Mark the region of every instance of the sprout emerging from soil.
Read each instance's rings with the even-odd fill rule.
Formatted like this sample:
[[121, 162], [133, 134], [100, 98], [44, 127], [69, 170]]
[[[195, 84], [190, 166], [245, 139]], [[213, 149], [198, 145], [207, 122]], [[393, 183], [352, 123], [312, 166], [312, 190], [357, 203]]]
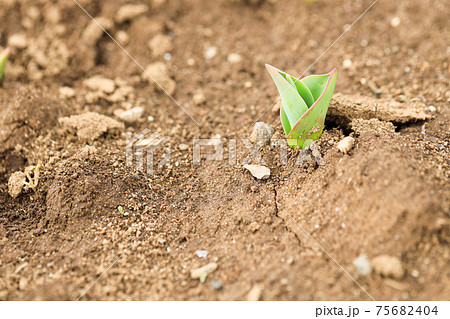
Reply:
[[329, 104], [335, 87], [337, 76], [337, 68], [333, 69], [330, 73], [323, 75], [312, 75], [299, 80], [288, 74], [270, 65], [265, 64], [280, 94], [282, 106], [280, 110], [281, 121], [287, 138], [288, 145], [292, 148], [304, 148], [310, 146], [311, 142], [320, 138], [324, 128], [324, 123]]
[[4, 77], [6, 63], [10, 53], [10, 48], [8, 48], [3, 51], [3, 52], [0, 53], [0, 86], [2, 85]]

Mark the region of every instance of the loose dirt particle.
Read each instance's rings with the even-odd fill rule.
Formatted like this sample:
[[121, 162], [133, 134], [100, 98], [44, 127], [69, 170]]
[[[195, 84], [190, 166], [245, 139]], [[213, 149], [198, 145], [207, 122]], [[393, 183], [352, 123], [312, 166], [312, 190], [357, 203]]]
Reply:
[[16, 198], [22, 191], [24, 187], [24, 183], [26, 180], [26, 176], [23, 172], [19, 171], [18, 172], [14, 172], [10, 177], [8, 183], [8, 193], [14, 198]]
[[115, 86], [115, 84], [113, 80], [105, 78], [99, 76], [95, 76], [90, 78], [83, 81], [83, 84], [90, 89], [96, 91], [98, 91], [106, 93], [110, 93], [114, 92]]
[[148, 11], [149, 9], [150, 8], [146, 5], [142, 4], [128, 4], [121, 7], [120, 7], [115, 16], [115, 21], [119, 23], [122, 23], [128, 20], [131, 20]]
[[142, 77], [147, 80], [152, 87], [157, 90], [162, 91], [161, 87], [166, 90], [168, 94], [172, 95], [175, 91], [176, 85], [175, 81], [169, 77], [167, 73], [167, 69], [165, 64], [161, 62], [157, 62], [147, 66], [146, 69], [147, 73], [153, 78], [151, 78], [145, 73], [142, 74]]
[[399, 258], [392, 256], [384, 255], [380, 255], [372, 259], [371, 263], [375, 272], [387, 277], [392, 277], [397, 279], [401, 279], [404, 275], [404, 270], [401, 262]]
[[164, 55], [164, 54], [173, 50], [173, 45], [172, 40], [169, 36], [162, 34], [158, 34], [155, 36], [149, 41], [148, 46], [151, 49], [153, 56], [158, 57]]
[[117, 134], [125, 128], [123, 124], [109, 117], [93, 112], [89, 112], [79, 115], [75, 115], [68, 117], [60, 118], [59, 122], [67, 131], [76, 133], [77, 136], [82, 140], [91, 142], [97, 139], [101, 136], [106, 133], [111, 134]]
[[28, 45], [28, 41], [25, 35], [20, 33], [18, 33], [10, 36], [8, 39], [7, 45], [10, 47], [14, 48], [23, 49], [27, 47]]

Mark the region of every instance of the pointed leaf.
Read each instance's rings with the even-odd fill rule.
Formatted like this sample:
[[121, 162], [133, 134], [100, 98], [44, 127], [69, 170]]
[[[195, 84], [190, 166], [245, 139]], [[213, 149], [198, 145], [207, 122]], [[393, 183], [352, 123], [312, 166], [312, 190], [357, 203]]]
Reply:
[[281, 75], [294, 87], [305, 102], [308, 108], [313, 104], [315, 100], [314, 99], [308, 87], [303, 83], [299, 80], [292, 76], [282, 71], [278, 70]]
[[1, 52], [0, 55], [0, 84], [1, 86], [4, 76], [6, 63], [10, 53], [10, 49], [8, 48]]
[[[335, 87], [337, 76], [337, 70], [333, 69], [328, 75], [312, 76], [301, 80], [309, 79], [303, 83], [308, 85], [312, 93], [317, 99], [313, 105], [298, 121], [294, 126], [288, 136], [288, 140], [295, 140], [288, 143], [292, 147], [294, 146], [302, 148], [308, 146], [312, 140], [317, 140], [322, 134], [324, 127], [324, 123], [330, 101]], [[319, 92], [319, 88], [323, 88], [321, 92]], [[294, 143], [296, 139], [298, 143]]]
[[311, 75], [306, 77], [301, 80], [310, 90], [313, 96], [315, 102], [318, 99], [324, 90], [328, 80], [330, 74], [326, 74], [324, 75]]
[[299, 94], [296, 89], [289, 82], [280, 72], [279, 70], [270, 65], [266, 64], [266, 68], [267, 68], [280, 94], [282, 103], [282, 107], [289, 122], [291, 127], [295, 124], [308, 109], [308, 107], [303, 99]]

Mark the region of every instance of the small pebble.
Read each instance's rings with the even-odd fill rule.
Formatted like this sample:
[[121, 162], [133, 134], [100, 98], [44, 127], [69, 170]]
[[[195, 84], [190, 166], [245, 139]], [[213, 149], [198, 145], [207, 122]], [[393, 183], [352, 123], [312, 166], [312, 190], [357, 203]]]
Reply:
[[147, 120], [150, 122], [152, 122], [156, 119], [152, 116], [148, 116]]
[[256, 165], [250, 165], [246, 164], [245, 166], [244, 164], [244, 168], [248, 170], [255, 178], [260, 179], [268, 179], [270, 176], [270, 169], [264, 166]]
[[179, 144], [179, 148], [181, 151], [185, 151], [185, 150], [189, 149], [189, 145], [185, 144]]
[[218, 290], [218, 291], [223, 289], [223, 285], [221, 281], [216, 281], [212, 280], [211, 282], [210, 280], [210, 284], [213, 289]]
[[198, 92], [193, 95], [193, 100], [194, 104], [199, 105], [203, 104], [204, 102], [205, 104], [206, 99], [205, 95], [201, 92]]
[[246, 300], [249, 301], [259, 301], [261, 297], [262, 291], [262, 286], [259, 284], [257, 284], [252, 287], [252, 288], [248, 293], [246, 297]]
[[260, 147], [269, 143], [272, 136], [275, 132], [275, 131], [272, 127], [267, 124], [263, 122], [256, 122], [253, 128], [253, 130], [249, 138], [249, 140], [253, 143], [257, 143], [258, 147]]
[[399, 26], [401, 21], [399, 17], [395, 17], [391, 19], [390, 23], [393, 28], [394, 26], [394, 28]]
[[352, 61], [349, 59], [347, 59], [343, 61], [343, 68], [346, 69], [350, 69], [352, 66]]
[[431, 112], [435, 112], [436, 110], [436, 106], [435, 108], [432, 104], [431, 106], [430, 104], [429, 109]]
[[342, 153], [346, 154], [353, 148], [355, 141], [356, 140], [352, 137], [348, 137], [350, 136], [346, 137], [338, 143], [337, 147]]
[[8, 181], [8, 193], [14, 198], [16, 198], [22, 191], [24, 187], [24, 184], [26, 180], [26, 174], [20, 171], [18, 171], [13, 173], [10, 177]]
[[372, 271], [372, 266], [370, 261], [367, 256], [368, 255], [362, 254], [353, 260], [353, 264], [358, 271], [361, 275], [365, 276], [371, 273]]
[[142, 107], [134, 107], [126, 111], [118, 112], [118, 117], [125, 122], [130, 123], [134, 122], [140, 119], [142, 116], [144, 112], [144, 108]]
[[205, 57], [206, 59], [210, 59], [214, 58], [217, 53], [217, 47], [213, 46], [209, 47], [205, 52]]
[[234, 64], [238, 63], [242, 61], [242, 58], [240, 54], [236, 53], [232, 53], [228, 55], [227, 59], [229, 63]]
[[196, 253], [199, 258], [206, 258], [209, 252], [210, 251], [204, 250], [197, 250]]

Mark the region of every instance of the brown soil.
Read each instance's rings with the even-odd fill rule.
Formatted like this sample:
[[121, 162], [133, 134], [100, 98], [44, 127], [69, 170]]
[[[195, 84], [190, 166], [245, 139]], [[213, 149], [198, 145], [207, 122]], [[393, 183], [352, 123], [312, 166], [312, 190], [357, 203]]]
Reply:
[[[307, 73], [325, 73], [338, 66], [338, 81], [323, 136], [316, 142], [324, 165], [309, 161], [296, 166], [299, 150], [288, 150], [288, 165], [280, 165], [279, 149], [264, 145], [260, 151], [272, 175], [265, 181], [256, 180], [241, 166], [249, 151], [237, 140], [237, 165], [229, 165], [228, 140], [249, 137], [253, 123], [279, 96], [263, 64], [269, 63], [291, 74], [300, 75], [373, 1], [305, 1], [287, 0], [247, 1], [160, 0], [135, 1], [149, 5], [149, 10], [122, 23], [114, 20], [115, 12], [128, 1], [78, 1], [92, 16], [99, 17], [112, 36], [120, 38], [125, 49], [144, 67], [157, 61], [165, 64], [157, 78], [175, 90], [174, 98], [199, 123], [199, 127], [175, 102], [148, 81], [142, 70], [106, 35], [95, 31], [88, 16], [72, 1], [0, 0], [0, 47], [13, 46], [0, 99], [0, 300], [75, 300], [82, 295], [81, 300], [190, 300], [199, 299], [238, 300], [250, 298], [265, 300], [369, 300], [369, 296], [330, 258], [329, 254], [376, 300], [450, 299], [450, 286], [449, 87], [448, 9], [444, 1], [378, 1]], [[145, 128], [172, 138], [165, 146], [172, 147], [171, 162], [149, 175], [126, 165], [126, 139]], [[375, 272], [363, 277], [352, 263], [361, 253], [372, 259], [380, 254], [399, 258], [406, 273], [400, 278], [387, 278]], [[218, 134], [225, 142], [225, 160], [193, 164], [192, 149], [180, 150], [179, 144], [192, 144], [194, 138], [209, 138]], [[28, 189], [14, 199], [7, 191], [10, 174], [40, 163], [39, 183], [35, 191]], [[108, 117], [90, 116], [87, 127], [78, 121], [68, 132], [59, 119], [92, 111]], [[190, 277], [191, 270], [215, 261], [219, 267], [202, 282]], [[135, 106], [144, 106], [144, 114], [136, 121], [127, 121], [123, 129], [119, 113]], [[85, 85], [86, 79], [97, 76], [113, 80], [106, 89], [95, 90]], [[346, 156], [335, 147], [344, 136], [353, 135], [357, 143]], [[260, 119], [282, 133], [277, 111], [270, 110]], [[159, 40], [171, 53], [170, 61], [154, 54]], [[205, 59], [205, 51], [212, 46], [218, 47], [215, 57]], [[229, 53], [241, 54], [241, 62], [227, 62]], [[221, 281], [224, 289], [214, 290], [210, 281]], [[206, 258], [197, 257], [196, 250], [209, 250]], [[353, 62], [349, 68], [341, 67], [347, 58]], [[9, 40], [14, 33], [26, 36], [21, 38]]]

